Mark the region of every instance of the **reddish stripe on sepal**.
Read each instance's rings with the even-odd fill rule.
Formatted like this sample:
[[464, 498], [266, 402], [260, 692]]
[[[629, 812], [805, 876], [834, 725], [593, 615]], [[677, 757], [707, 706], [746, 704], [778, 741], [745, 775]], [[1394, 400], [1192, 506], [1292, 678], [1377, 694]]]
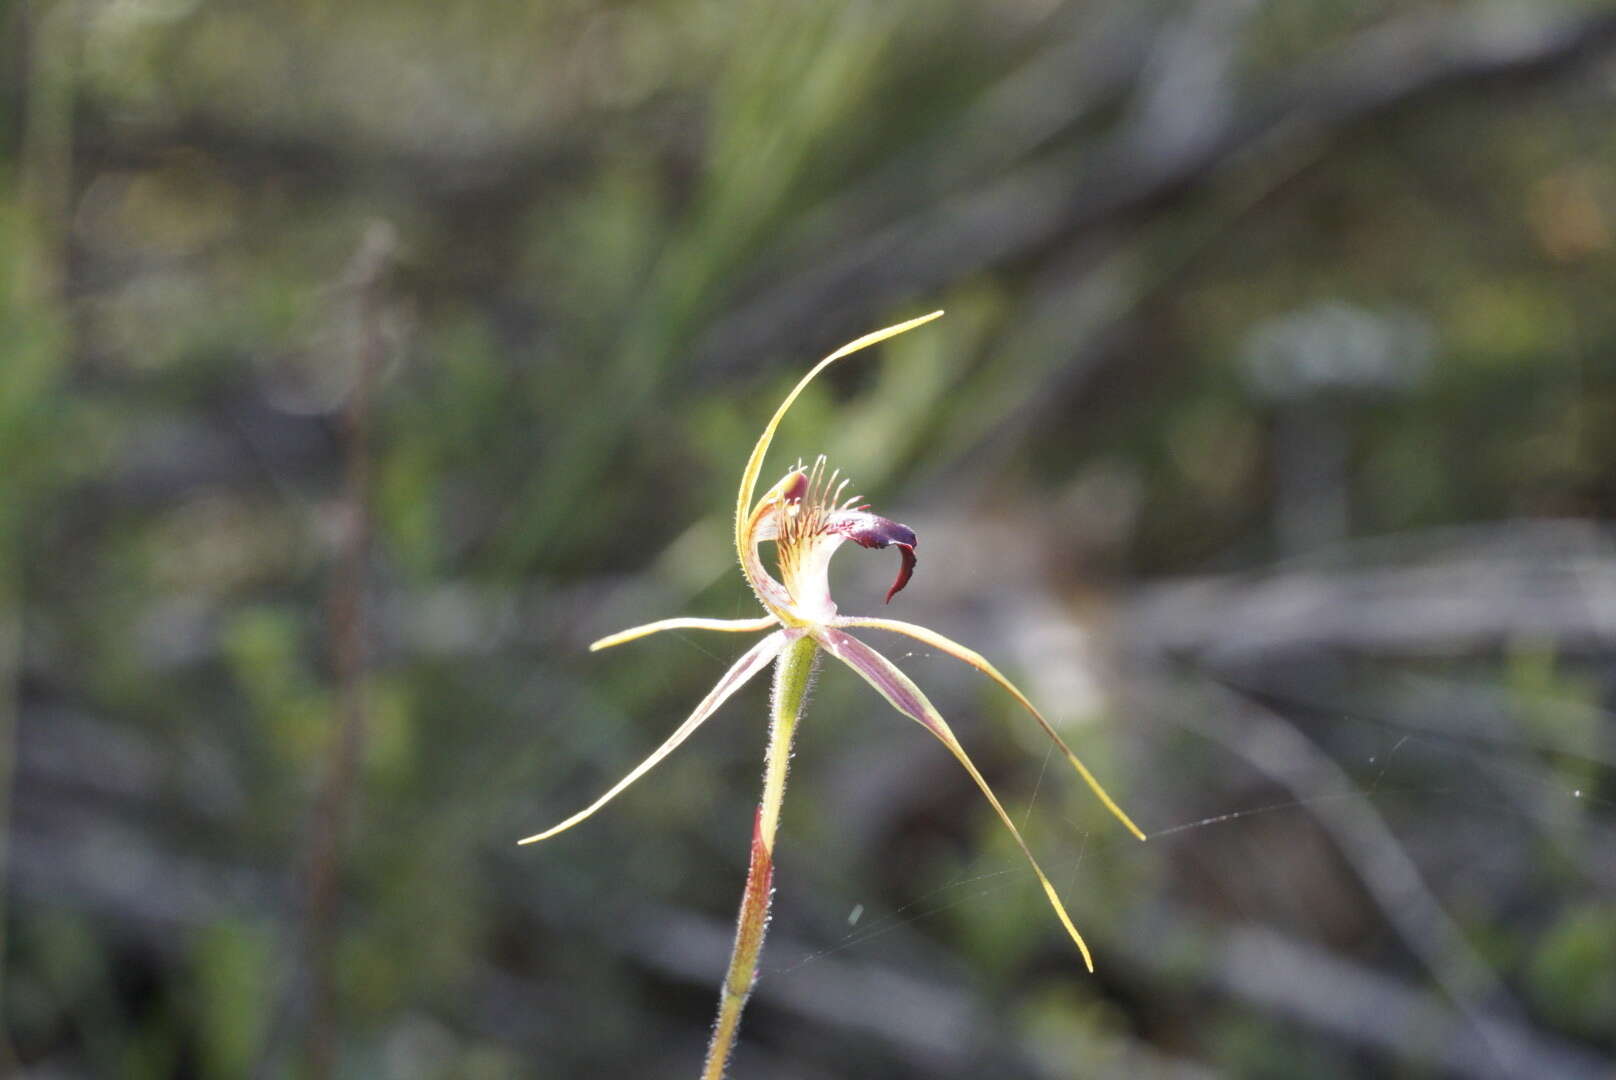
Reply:
[[894, 707], [940, 736], [945, 738], [945, 731], [934, 721], [935, 711], [898, 669], [872, 648], [845, 631], [824, 627], [815, 634], [816, 639], [838, 659], [847, 664], [874, 686]]

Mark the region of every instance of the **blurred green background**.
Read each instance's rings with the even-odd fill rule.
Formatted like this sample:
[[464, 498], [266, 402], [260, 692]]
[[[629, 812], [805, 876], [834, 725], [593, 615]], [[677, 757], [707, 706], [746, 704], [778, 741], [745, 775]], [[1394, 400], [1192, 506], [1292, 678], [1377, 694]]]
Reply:
[[[27, 1077], [693, 1077], [699, 1065], [745, 867], [765, 731], [761, 681], [605, 813], [537, 849], [513, 842], [575, 810], [659, 743], [745, 645], [721, 635], [672, 634], [591, 656], [590, 639], [652, 617], [755, 613], [725, 539], [740, 465], [767, 414], [808, 363], [854, 335], [941, 306], [948, 317], [834, 370], [797, 405], [766, 471], [823, 451], [921, 539], [917, 578], [888, 610], [977, 646], [1030, 691], [1153, 838], [1136, 844], [1096, 805], [1003, 694], [949, 658], [879, 640], [931, 692], [1027, 831], [1097, 955], [1087, 976], [1001, 826], [947, 753], [839, 668], [822, 675], [785, 800], [772, 934], [733, 1068], [736, 1077], [1606, 1077], [1616, 1075], [1616, 546], [1607, 523], [1616, 513], [1616, 8], [1553, 2], [899, 0], [877, 3], [0, 0], [0, 835], [5, 836], [0, 1072]], [[854, 549], [835, 568], [843, 611], [875, 612], [894, 560]]]

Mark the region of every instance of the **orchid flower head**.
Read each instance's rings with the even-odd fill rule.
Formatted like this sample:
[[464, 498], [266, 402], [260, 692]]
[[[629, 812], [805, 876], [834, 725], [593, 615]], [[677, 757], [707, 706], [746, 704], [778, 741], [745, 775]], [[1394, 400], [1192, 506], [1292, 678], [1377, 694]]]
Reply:
[[[887, 594], [887, 602], [909, 582], [916, 564], [916, 537], [910, 527], [871, 513], [861, 496], [842, 497], [850, 481], [835, 470], [826, 476], [827, 459], [821, 454], [809, 468], [799, 463], [761, 500], [752, 515], [740, 555], [743, 568], [760, 599], [786, 625], [817, 625], [833, 620], [837, 610], [828, 590], [829, 559], [844, 541], [850, 539], [866, 548], [898, 547], [901, 559], [898, 575]], [[755, 547], [760, 541], [775, 541], [780, 580], [775, 580], [762, 566]], [[772, 606], [769, 598], [785, 598], [784, 607]]]
[[[897, 576], [885, 597], [888, 602], [909, 583], [916, 565], [917, 536], [908, 526], [872, 513], [859, 495], [845, 496], [851, 484], [820, 455], [807, 465], [799, 461], [759, 497], [756, 490], [765, 458], [781, 421], [809, 383], [835, 361], [939, 318], [940, 310], [863, 336], [822, 359], [790, 391], [764, 429], [743, 469], [736, 502], [734, 539], [741, 570], [765, 612], [754, 619], [670, 618], [628, 629], [595, 641], [592, 652], [673, 628], [737, 632], [773, 631], [741, 656], [690, 715], [655, 752], [590, 805], [547, 830], [520, 841], [525, 844], [549, 838], [588, 818], [665, 758], [755, 674], [781, 656], [786, 647], [806, 636], [869, 683], [899, 713], [917, 722], [945, 745], [977, 785], [1026, 857], [1058, 917], [1092, 971], [1092, 957], [1054, 889], [1018, 829], [945, 720], [919, 687], [893, 662], [847, 631], [853, 628], [877, 629], [907, 636], [973, 666], [1012, 695], [1033, 717], [1103, 804], [1141, 841], [1146, 837], [1114, 801], [1030, 700], [981, 654], [923, 626], [886, 618], [842, 616], [829, 593], [828, 570], [831, 557], [847, 539], [872, 550], [896, 547], [901, 560]], [[774, 542], [778, 578], [766, 568], [758, 545]]]

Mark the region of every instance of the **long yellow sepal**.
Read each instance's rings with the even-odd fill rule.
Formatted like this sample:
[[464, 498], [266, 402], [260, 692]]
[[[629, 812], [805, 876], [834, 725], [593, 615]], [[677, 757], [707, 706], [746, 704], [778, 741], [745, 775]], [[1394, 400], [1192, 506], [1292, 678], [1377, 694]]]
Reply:
[[763, 431], [748, 459], [740, 482], [735, 519], [735, 538], [737, 553], [744, 567], [746, 563], [746, 551], [753, 498], [765, 455], [784, 416], [810, 382], [829, 365], [840, 359], [941, 317], [945, 312], [938, 310], [923, 316], [884, 328], [863, 336], [841, 347], [820, 361], [796, 385], [783, 401]]

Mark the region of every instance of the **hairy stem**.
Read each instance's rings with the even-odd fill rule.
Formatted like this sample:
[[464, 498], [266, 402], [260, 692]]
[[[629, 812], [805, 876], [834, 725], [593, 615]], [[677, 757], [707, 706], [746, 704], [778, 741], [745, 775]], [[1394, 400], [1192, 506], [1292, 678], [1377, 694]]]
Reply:
[[805, 705], [816, 654], [816, 642], [808, 636], [789, 645], [776, 662], [769, 744], [767, 748], [763, 795], [756, 814], [749, 869], [737, 923], [736, 936], [728, 969], [721, 988], [719, 1010], [702, 1075], [703, 1080], [722, 1080], [734, 1045], [742, 1012], [756, 979], [757, 967], [766, 931], [772, 893], [773, 847], [795, 731]]

